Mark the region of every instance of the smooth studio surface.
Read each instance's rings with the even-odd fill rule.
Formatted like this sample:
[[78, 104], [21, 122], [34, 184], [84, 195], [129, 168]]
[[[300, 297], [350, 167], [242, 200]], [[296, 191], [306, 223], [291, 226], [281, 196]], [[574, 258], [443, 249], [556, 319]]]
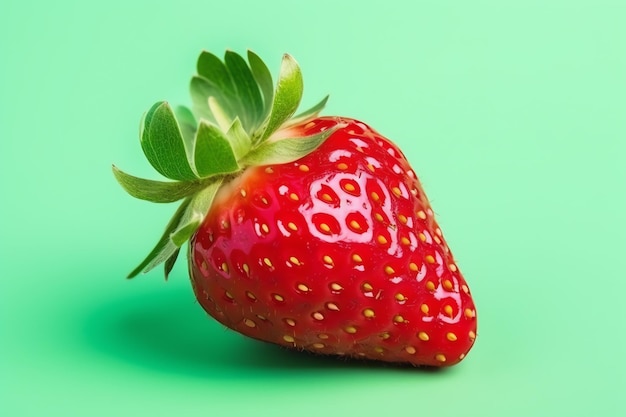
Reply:
[[[622, 262], [626, 245], [626, 163], [626, 30], [623, 24], [626, 7], [623, 1], [479, 1], [465, 2], [387, 1], [373, 7], [362, 1], [173, 2], [135, 1], [28, 3], [9, 0], [0, 17], [0, 180], [3, 205], [0, 226], [0, 416], [372, 416], [384, 414], [426, 416], [620, 416], [626, 414], [622, 398], [626, 372], [623, 296], [626, 284]], [[174, 207], [141, 202], [126, 195], [111, 175], [111, 163], [136, 175], [157, 179], [141, 154], [138, 138], [139, 117], [157, 100], [189, 105], [188, 82], [202, 48], [221, 55], [227, 47], [243, 54], [248, 47], [264, 58], [276, 76], [282, 54], [291, 53], [303, 67], [306, 106], [331, 93], [325, 113], [359, 118], [399, 144], [422, 180], [446, 237], [473, 292], [478, 310], [478, 337], [475, 347], [459, 366], [438, 372], [311, 356], [244, 339], [207, 317], [193, 298], [183, 261], [165, 283], [159, 270], [128, 282], [124, 277], [154, 245]]]

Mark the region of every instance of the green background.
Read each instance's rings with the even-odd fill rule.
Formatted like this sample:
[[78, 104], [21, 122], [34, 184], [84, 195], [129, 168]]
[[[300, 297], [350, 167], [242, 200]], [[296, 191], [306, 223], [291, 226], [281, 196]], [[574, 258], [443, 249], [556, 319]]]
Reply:
[[[626, 3], [622, 1], [383, 1], [273, 1], [33, 1], [8, 0], [0, 13], [0, 175], [2, 210], [0, 221], [0, 416], [200, 416], [343, 416], [347, 415], [484, 416], [620, 416], [626, 414], [623, 396], [626, 379], [625, 293], [626, 213]], [[155, 242], [174, 207], [151, 205], [126, 196], [109, 172], [112, 163], [136, 175], [155, 178], [140, 151], [137, 134], [140, 115], [158, 100], [189, 104], [187, 83], [202, 48], [221, 54], [227, 47], [241, 53], [253, 48], [276, 71], [283, 52], [290, 52], [303, 66], [306, 106], [331, 93], [326, 113], [358, 117], [401, 145], [424, 184], [447, 238], [472, 289], [478, 307], [479, 335], [472, 353], [458, 366], [442, 372], [368, 365], [288, 352], [235, 335], [206, 317], [193, 298], [182, 262], [166, 284], [158, 271], [131, 281], [123, 279]]]

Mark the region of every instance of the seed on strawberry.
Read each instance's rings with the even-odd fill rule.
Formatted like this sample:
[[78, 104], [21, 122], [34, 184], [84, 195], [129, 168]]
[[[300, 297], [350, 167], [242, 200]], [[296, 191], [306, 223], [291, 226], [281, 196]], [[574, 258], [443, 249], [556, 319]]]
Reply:
[[140, 141], [147, 159], [158, 172], [174, 181], [164, 182], [136, 178], [114, 167], [115, 177], [132, 196], [155, 202], [183, 201], [156, 246], [130, 277], [164, 263], [166, 279], [184, 242], [189, 241], [188, 262], [193, 291], [201, 306], [220, 323], [249, 337], [292, 348], [327, 354], [439, 367], [454, 365], [464, 358], [476, 339], [476, 310], [467, 285], [447, 245], [420, 182], [399, 148], [366, 124], [350, 118], [317, 116], [327, 99], [294, 118], [302, 93], [301, 72], [293, 59], [285, 55], [275, 89], [266, 65], [250, 51], [247, 59], [228, 51], [223, 61], [206, 51], [198, 59], [198, 75], [193, 77], [190, 86], [195, 109], [172, 108], [165, 102], [156, 103], [144, 116]]

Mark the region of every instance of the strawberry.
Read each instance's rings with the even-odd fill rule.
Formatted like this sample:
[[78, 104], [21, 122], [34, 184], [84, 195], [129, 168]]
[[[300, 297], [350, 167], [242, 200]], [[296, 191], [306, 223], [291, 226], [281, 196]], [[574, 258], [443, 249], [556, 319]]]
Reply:
[[327, 99], [294, 118], [303, 91], [300, 69], [291, 57], [285, 54], [275, 90], [267, 67], [254, 53], [248, 52], [248, 62], [234, 52], [227, 52], [223, 61], [208, 52], [201, 53], [191, 85], [194, 112], [182, 107], [172, 110], [166, 102], [156, 103], [144, 116], [140, 138], [145, 155], [156, 170], [174, 181], [164, 182], [135, 178], [113, 166], [115, 177], [132, 196], [155, 202], [183, 201], [155, 248], [128, 277], [133, 277], [164, 262], [166, 279], [183, 244], [189, 240], [188, 264], [194, 293], [201, 306], [222, 324], [251, 338], [318, 353], [439, 367], [454, 365], [464, 358], [476, 338], [476, 310], [467, 285], [447, 245], [420, 182], [399, 147], [364, 123], [350, 118], [318, 116]]

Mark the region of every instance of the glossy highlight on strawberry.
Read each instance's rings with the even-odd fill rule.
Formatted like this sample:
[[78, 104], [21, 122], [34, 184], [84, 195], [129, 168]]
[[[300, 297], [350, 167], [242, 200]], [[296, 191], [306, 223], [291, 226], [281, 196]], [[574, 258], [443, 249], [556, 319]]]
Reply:
[[[453, 257], [418, 178], [399, 147], [361, 121], [342, 117], [320, 117], [318, 113], [326, 99], [302, 116], [272, 122], [276, 103], [265, 82], [257, 87], [262, 104], [257, 104], [257, 119], [247, 116], [247, 129], [239, 121], [240, 114], [233, 110], [229, 118], [223, 108], [250, 107], [236, 95], [237, 103], [223, 98], [219, 107], [213, 96], [205, 97], [215, 123], [207, 126], [215, 135], [221, 124], [224, 140], [199, 156], [214, 161], [218, 152], [227, 154], [216, 163], [204, 165], [196, 152], [186, 152], [191, 177], [182, 179], [185, 169], [169, 170], [180, 177], [177, 183], [147, 183], [113, 168], [119, 181], [132, 195], [153, 201], [185, 199], [154, 250], [131, 276], [164, 262], [167, 277], [183, 243], [189, 239], [188, 260], [192, 285], [199, 304], [220, 323], [249, 337], [279, 345], [324, 354], [437, 367], [450, 366], [462, 360], [473, 346], [477, 331], [475, 306], [466, 282]], [[186, 117], [196, 138], [203, 125], [196, 127], [192, 117]], [[222, 67], [236, 80], [236, 65]], [[202, 121], [202, 102], [196, 96], [198, 112]], [[251, 67], [260, 66], [253, 54], [249, 58]], [[167, 160], [156, 163], [164, 172]], [[199, 80], [192, 79], [192, 95]], [[238, 142], [250, 143], [237, 151]], [[280, 94], [282, 73], [275, 94]], [[219, 67], [211, 57], [214, 72]], [[154, 144], [163, 142], [156, 134]], [[197, 165], [204, 166], [200, 175]]]

